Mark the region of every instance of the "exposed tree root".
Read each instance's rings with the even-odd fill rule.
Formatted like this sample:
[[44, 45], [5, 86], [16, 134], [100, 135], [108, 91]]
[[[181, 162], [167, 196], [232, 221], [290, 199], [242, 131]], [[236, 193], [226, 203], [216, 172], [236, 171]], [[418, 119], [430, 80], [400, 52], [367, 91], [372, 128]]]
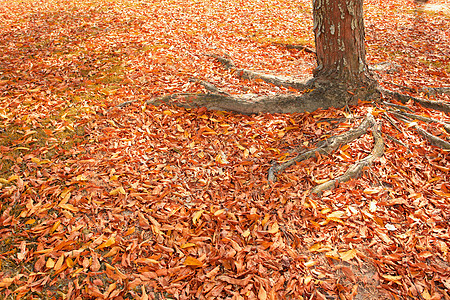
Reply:
[[234, 96], [215, 93], [203, 94], [173, 94], [147, 102], [150, 104], [156, 105], [164, 103], [186, 108], [205, 107], [210, 110], [219, 110], [230, 111], [245, 114], [270, 113], [284, 113], [311, 112], [320, 108], [325, 109], [332, 107], [343, 107], [356, 104], [358, 99], [364, 99], [367, 95], [367, 91], [363, 89], [356, 90], [350, 94], [346, 87], [335, 83], [323, 83], [315, 83], [312, 89], [303, 95], [295, 94], [268, 96], [261, 96], [253, 94], [249, 94]]
[[430, 95], [437, 94], [443, 94], [450, 95], [450, 87], [425, 87], [427, 88], [423, 88], [421, 91], [425, 92], [427, 94], [432, 94]]
[[253, 80], [258, 79], [270, 84], [281, 87], [286, 87], [301, 91], [310, 88], [309, 82], [311, 78], [300, 80], [290, 77], [286, 77], [276, 76], [264, 73], [257, 72], [245, 69], [241, 69], [236, 67], [232, 60], [221, 56], [215, 55], [207, 55], [216, 59], [227, 69], [232, 71], [240, 78], [249, 80]]
[[416, 131], [426, 139], [431, 144], [442, 149], [446, 150], [450, 150], [450, 143], [438, 137], [431, 134], [423, 129], [419, 126], [416, 125], [415, 127]]
[[205, 87], [205, 89], [212, 93], [219, 94], [230, 95], [229, 93], [217, 87], [211, 83], [206, 81], [193, 78], [189, 81], [197, 82], [203, 86]]
[[383, 101], [382, 104], [392, 107], [403, 110], [407, 111], [414, 112], [412, 109], [406, 106], [402, 105], [394, 104], [389, 102]]
[[[450, 143], [430, 133], [423, 129], [417, 124], [413, 126], [419, 134], [425, 138], [430, 144], [440, 148], [444, 150], [450, 150]], [[411, 124], [413, 120], [420, 120], [426, 122], [434, 122], [438, 123], [443, 124], [446, 131], [448, 132], [446, 127], [448, 124], [444, 122], [435, 120], [433, 119], [402, 112], [398, 112], [392, 111], [391, 113], [398, 119], [406, 123]]]
[[392, 97], [398, 100], [403, 103], [406, 103], [411, 100], [423, 106], [424, 107], [433, 109], [441, 111], [446, 113], [450, 113], [450, 103], [441, 101], [435, 101], [419, 98], [406, 95], [396, 92], [385, 89], [386, 88], [379, 87], [378, 89], [383, 95], [387, 95]]
[[[407, 91], [412, 92], [424, 93], [424, 94], [428, 95], [443, 94], [450, 95], [450, 87], [446, 86], [447, 87], [425, 87], [420, 89], [416, 89], [405, 86], [390, 82], [384, 81], [383, 82], [383, 83], [393, 85]], [[377, 69], [375, 65], [374, 67], [369, 67], [369, 69], [377, 71], [378, 71], [382, 70], [378, 68]]]
[[283, 47], [289, 49], [294, 49], [299, 51], [303, 51], [307, 53], [315, 54], [316, 53], [315, 50], [307, 46], [299, 44], [293, 44], [279, 43], [275, 42], [274, 45]]
[[319, 194], [325, 190], [331, 189], [338, 185], [339, 183], [347, 181], [352, 178], [357, 178], [365, 167], [369, 166], [374, 160], [382, 155], [384, 151], [384, 144], [379, 127], [376, 122], [371, 113], [368, 113], [365, 118], [358, 127], [340, 135], [328, 138], [323, 144], [323, 145], [303, 153], [292, 159], [280, 165], [275, 165], [270, 168], [268, 177], [269, 181], [274, 182], [276, 179], [276, 173], [283, 171], [296, 163], [312, 157], [316, 155], [316, 153], [327, 155], [331, 152], [337, 149], [342, 145], [346, 144], [358, 138], [362, 135], [366, 133], [369, 128], [372, 128], [372, 132], [375, 144], [372, 153], [365, 158], [352, 165], [343, 175], [314, 187], [310, 193]]
[[407, 117], [413, 120], [419, 120], [428, 123], [435, 123], [443, 125], [444, 130], [449, 133], [450, 133], [450, 125], [449, 123], [438, 120], [435, 119], [422, 116], [408, 113], [400, 111], [396, 112], [394, 111], [392, 111], [390, 112], [396, 115], [400, 115], [404, 117]]

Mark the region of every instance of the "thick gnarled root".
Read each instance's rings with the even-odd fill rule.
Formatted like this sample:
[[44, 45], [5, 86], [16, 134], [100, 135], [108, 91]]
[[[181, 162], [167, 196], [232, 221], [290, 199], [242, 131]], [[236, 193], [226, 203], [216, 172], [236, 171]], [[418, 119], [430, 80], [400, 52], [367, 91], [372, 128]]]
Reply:
[[384, 142], [379, 127], [372, 114], [368, 113], [364, 119], [357, 128], [352, 129], [340, 135], [328, 138], [321, 146], [303, 153], [292, 159], [282, 164], [273, 166], [269, 169], [268, 180], [272, 182], [276, 181], [276, 174], [285, 170], [291, 166], [297, 163], [312, 157], [318, 154], [327, 155], [341, 146], [349, 143], [355, 140], [366, 133], [371, 128], [374, 139], [375, 143], [372, 153], [363, 159], [352, 165], [343, 175], [314, 187], [310, 192], [314, 194], [319, 194], [326, 190], [334, 188], [340, 183], [347, 181], [352, 178], [356, 178], [360, 176], [364, 168], [370, 166], [375, 159], [381, 157], [384, 152]]

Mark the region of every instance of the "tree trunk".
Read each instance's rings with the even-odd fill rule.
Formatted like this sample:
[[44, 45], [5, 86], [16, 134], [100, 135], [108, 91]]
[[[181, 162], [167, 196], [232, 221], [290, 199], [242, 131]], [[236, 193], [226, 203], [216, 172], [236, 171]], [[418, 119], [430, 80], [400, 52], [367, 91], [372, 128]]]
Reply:
[[369, 73], [365, 58], [364, 30], [363, 13], [363, 0], [313, 0], [313, 9], [314, 29], [317, 60], [318, 67], [314, 70], [314, 76], [316, 80], [336, 82], [344, 83], [348, 86], [357, 87], [372, 85], [376, 82]]

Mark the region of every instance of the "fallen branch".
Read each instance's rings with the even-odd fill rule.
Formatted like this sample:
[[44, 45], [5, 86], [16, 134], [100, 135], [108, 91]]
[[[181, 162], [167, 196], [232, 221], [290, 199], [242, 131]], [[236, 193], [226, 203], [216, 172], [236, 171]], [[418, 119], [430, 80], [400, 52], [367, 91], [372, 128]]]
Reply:
[[272, 166], [269, 170], [268, 179], [271, 183], [276, 181], [276, 174], [285, 170], [289, 167], [297, 163], [312, 157], [318, 153], [324, 155], [328, 155], [333, 151], [337, 149], [342, 145], [347, 144], [365, 134], [369, 128], [373, 128], [372, 133], [374, 137], [375, 143], [374, 149], [370, 155], [353, 165], [341, 176], [317, 186], [312, 189], [310, 193], [318, 194], [325, 190], [333, 188], [338, 184], [360, 175], [363, 168], [371, 164], [375, 158], [380, 157], [384, 151], [384, 143], [379, 129], [376, 122], [371, 113], [368, 113], [365, 118], [358, 127], [340, 135], [328, 138], [321, 146], [303, 153], [292, 159], [282, 164]]

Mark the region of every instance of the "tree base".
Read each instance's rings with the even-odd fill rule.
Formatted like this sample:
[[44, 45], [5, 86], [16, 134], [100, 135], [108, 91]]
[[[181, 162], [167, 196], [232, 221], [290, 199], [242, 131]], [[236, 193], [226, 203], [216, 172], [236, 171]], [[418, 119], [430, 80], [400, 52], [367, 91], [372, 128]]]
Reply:
[[375, 99], [380, 96], [380, 92], [374, 88], [351, 88], [347, 85], [343, 83], [329, 82], [314, 80], [310, 80], [304, 86], [304, 94], [294, 94], [270, 96], [262, 96], [251, 94], [236, 96], [216, 93], [200, 94], [174, 94], [150, 101], [149, 104], [157, 105], [162, 104], [176, 105], [180, 107], [189, 108], [205, 107], [209, 110], [217, 110], [230, 111], [241, 114], [276, 113], [289, 113], [310, 112], [320, 109], [327, 109], [331, 107], [340, 108], [358, 104], [358, 99], [371, 100]]

